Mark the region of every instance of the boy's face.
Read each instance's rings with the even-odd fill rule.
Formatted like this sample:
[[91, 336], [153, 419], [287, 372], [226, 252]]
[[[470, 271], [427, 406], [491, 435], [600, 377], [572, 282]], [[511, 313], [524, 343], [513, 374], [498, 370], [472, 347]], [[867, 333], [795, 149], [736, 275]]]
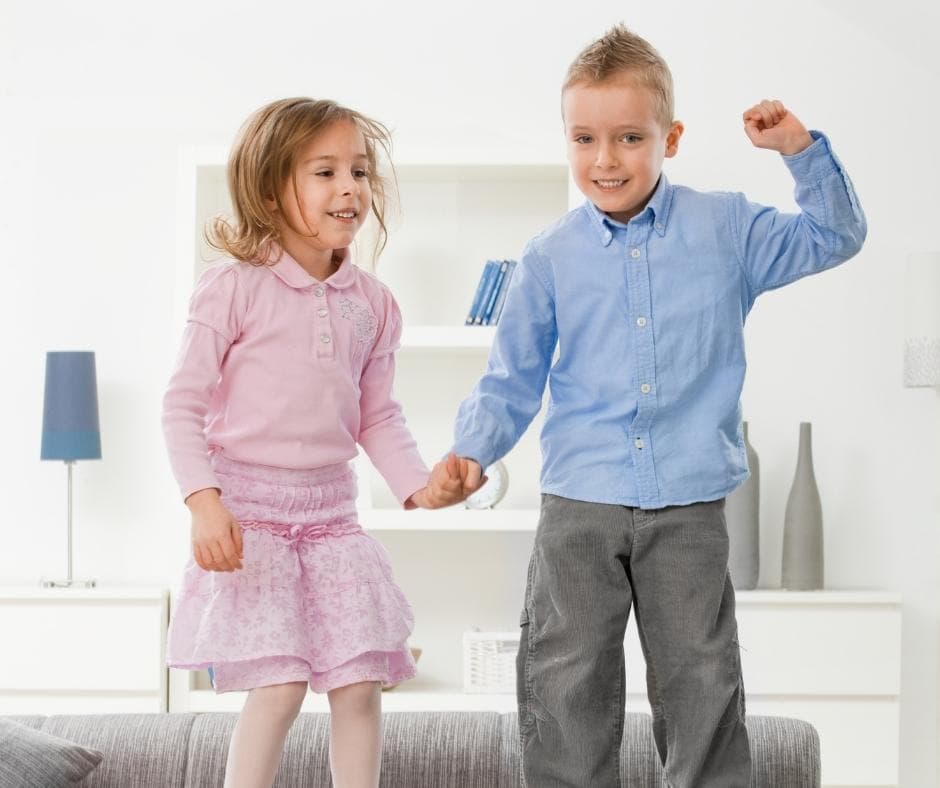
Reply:
[[675, 156], [683, 129], [681, 122], [673, 122], [669, 129], [664, 129], [655, 114], [653, 97], [649, 89], [638, 85], [628, 74], [597, 83], [574, 84], [564, 92], [562, 103], [568, 158], [574, 180], [581, 192], [600, 209], [618, 221], [625, 222], [642, 211], [658, 183], [664, 158]]

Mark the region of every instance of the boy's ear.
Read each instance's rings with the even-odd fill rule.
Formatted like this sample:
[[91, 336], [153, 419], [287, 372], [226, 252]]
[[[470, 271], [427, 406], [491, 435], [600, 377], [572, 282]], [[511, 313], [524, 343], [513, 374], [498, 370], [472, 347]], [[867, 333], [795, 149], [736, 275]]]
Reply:
[[679, 141], [684, 131], [684, 127], [681, 121], [674, 121], [671, 126], [667, 134], [666, 141], [665, 158], [671, 158], [677, 154]]

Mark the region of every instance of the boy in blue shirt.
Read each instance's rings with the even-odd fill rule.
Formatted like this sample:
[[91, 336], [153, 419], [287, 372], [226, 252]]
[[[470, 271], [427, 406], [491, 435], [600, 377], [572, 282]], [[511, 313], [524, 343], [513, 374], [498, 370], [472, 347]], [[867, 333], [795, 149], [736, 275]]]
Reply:
[[484, 468], [512, 449], [539, 409], [547, 380], [550, 394], [542, 435], [542, 508], [528, 575], [516, 669], [525, 780], [529, 786], [620, 786], [619, 752], [624, 714], [624, 631], [632, 605], [645, 658], [655, 741], [671, 787], [749, 786], [750, 760], [723, 505], [726, 496], [748, 476], [739, 402], [745, 371], [743, 322], [759, 294], [844, 262], [860, 250], [867, 226], [850, 181], [824, 135], [810, 131], [778, 101], [763, 101], [743, 113], [745, 132], [755, 146], [780, 152], [796, 183], [797, 215], [750, 203], [739, 193], [702, 193], [670, 183], [662, 172], [663, 160], [676, 154], [684, 126], [673, 118], [672, 75], [659, 54], [644, 40], [618, 25], [583, 51], [569, 68], [561, 97], [571, 173], [587, 200], [529, 242], [515, 271], [485, 373], [458, 411], [454, 448], [466, 492], [478, 487]]

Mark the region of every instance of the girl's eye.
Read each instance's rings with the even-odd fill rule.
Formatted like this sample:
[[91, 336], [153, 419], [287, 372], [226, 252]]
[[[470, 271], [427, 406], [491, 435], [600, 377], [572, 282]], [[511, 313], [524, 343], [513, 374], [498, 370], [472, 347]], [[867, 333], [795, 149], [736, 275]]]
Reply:
[[354, 170], [354, 177], [359, 178], [368, 178], [368, 171], [361, 169], [357, 169], [359, 170]]
[[316, 172], [316, 176], [330, 177], [334, 174], [332, 170], [322, 170]]

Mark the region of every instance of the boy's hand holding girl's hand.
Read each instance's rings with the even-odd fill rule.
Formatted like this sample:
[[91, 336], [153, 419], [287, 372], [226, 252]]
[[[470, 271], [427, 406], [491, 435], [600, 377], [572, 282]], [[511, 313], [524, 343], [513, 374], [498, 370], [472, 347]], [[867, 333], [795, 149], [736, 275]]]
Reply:
[[192, 513], [192, 525], [191, 529], [193, 553], [196, 563], [205, 571], [234, 571], [242, 568], [243, 550], [242, 532], [238, 523], [222, 503], [218, 491], [214, 487], [196, 491], [186, 498], [186, 503]]
[[482, 473], [480, 465], [474, 461], [467, 458], [459, 458], [451, 452], [445, 460], [439, 461], [433, 468], [426, 487], [413, 495], [410, 500], [416, 506], [427, 509], [436, 509], [456, 504], [464, 500], [483, 485], [487, 479]]
[[792, 155], [800, 152], [813, 143], [813, 139], [801, 122], [779, 101], [765, 100], [743, 112], [745, 132], [753, 144], [759, 148], [774, 150], [784, 155]]

